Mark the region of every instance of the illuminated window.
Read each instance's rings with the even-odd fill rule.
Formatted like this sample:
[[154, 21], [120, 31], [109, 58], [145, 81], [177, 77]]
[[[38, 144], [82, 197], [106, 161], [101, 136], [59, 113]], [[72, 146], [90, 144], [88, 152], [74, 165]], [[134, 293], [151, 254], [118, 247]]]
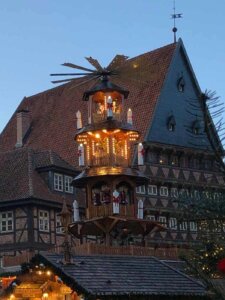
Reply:
[[49, 212], [44, 210], [40, 210], [39, 213], [39, 230], [42, 231], [49, 232]]
[[5, 212], [1, 212], [0, 215], [0, 231], [1, 233], [8, 232], [12, 232], [13, 230], [13, 212], [11, 211], [7, 211]]
[[65, 192], [72, 193], [73, 193], [73, 187], [69, 184], [71, 184], [73, 178], [70, 176], [65, 176], [64, 180], [65, 186]]
[[162, 196], [167, 197], [168, 195], [168, 188], [164, 186], [161, 186], [160, 189], [160, 196]]
[[63, 191], [63, 176], [62, 174], [54, 173], [54, 189], [57, 191]]
[[172, 216], [169, 220], [169, 228], [173, 229], [177, 229], [177, 219], [173, 217]]
[[157, 195], [157, 186], [155, 185], [148, 185], [148, 194], [151, 195]]

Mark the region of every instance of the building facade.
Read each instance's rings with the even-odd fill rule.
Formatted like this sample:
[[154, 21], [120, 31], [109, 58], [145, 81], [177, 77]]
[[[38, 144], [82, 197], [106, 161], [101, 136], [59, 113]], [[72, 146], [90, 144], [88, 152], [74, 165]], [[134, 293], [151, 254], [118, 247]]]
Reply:
[[[138, 69], [138, 78], [128, 76], [121, 78], [112, 78], [113, 82], [130, 91], [129, 97], [124, 105], [124, 112], [131, 108], [134, 116], [133, 124], [141, 134], [140, 138], [144, 147], [144, 165], [139, 169], [149, 178], [149, 182], [136, 188], [136, 197], [144, 202], [144, 218], [161, 223], [171, 229], [164, 232], [152, 233], [148, 246], [161, 247], [187, 246], [196, 240], [198, 235], [197, 223], [184, 221], [179, 217], [178, 200], [190, 194], [200, 198], [201, 192], [207, 192], [206, 187], [216, 195], [224, 190], [224, 177], [220, 159], [223, 155], [223, 149], [214, 126], [209, 124], [205, 125], [207, 111], [201, 101], [201, 91], [182, 42], [180, 39], [177, 43], [171, 44], [126, 61], [128, 71]], [[24, 249], [47, 249], [55, 245], [60, 238], [58, 213], [62, 206], [62, 198], [66, 198], [71, 207], [75, 198], [79, 202], [81, 214], [86, 207], [82, 191], [75, 195], [75, 190], [69, 185], [72, 179], [80, 170], [78, 162], [79, 158], [74, 140], [76, 128], [76, 115], [78, 110], [82, 113], [83, 123], [88, 123], [88, 113], [85, 102], [82, 98], [84, 92], [93, 86], [92, 81], [79, 86], [81, 79], [71, 82], [33, 96], [24, 98], [1, 134], [0, 139], [1, 170], [0, 175], [0, 247], [2, 255], [13, 248], [16, 254]], [[133, 150], [132, 164], [137, 165], [137, 151]], [[76, 81], [77, 87], [70, 89]]]

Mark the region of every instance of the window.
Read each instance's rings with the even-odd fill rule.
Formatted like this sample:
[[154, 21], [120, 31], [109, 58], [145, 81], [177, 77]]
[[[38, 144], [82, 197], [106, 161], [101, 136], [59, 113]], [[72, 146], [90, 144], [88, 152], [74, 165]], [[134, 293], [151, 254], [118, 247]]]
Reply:
[[58, 214], [56, 217], [56, 233], [60, 234], [63, 233], [64, 233], [64, 228], [62, 227], [61, 218]]
[[172, 216], [169, 220], [169, 228], [173, 229], [177, 229], [177, 219], [173, 217]]
[[176, 198], [178, 198], [178, 192], [177, 188], [171, 188], [171, 197]]
[[184, 221], [180, 223], [180, 230], [182, 231], [186, 231], [187, 229], [187, 223], [188, 222]]
[[168, 130], [172, 132], [175, 131], [176, 121], [175, 122], [175, 118], [172, 114], [168, 119], [167, 122], [167, 126]]
[[177, 88], [179, 92], [184, 92], [185, 85], [185, 81], [184, 80], [183, 75], [178, 79], [177, 84]]
[[167, 223], [167, 220], [165, 216], [159, 216], [159, 222], [163, 224], [161, 225], [165, 225], [166, 227]]
[[190, 192], [186, 189], [180, 189], [179, 193], [181, 197], [188, 197], [189, 193]]
[[190, 231], [192, 231], [196, 232], [197, 230], [197, 223], [193, 221], [191, 221], [189, 225], [190, 225]]
[[179, 161], [178, 156], [174, 155], [171, 157], [171, 165], [174, 166], [178, 166], [179, 165]]
[[49, 231], [49, 212], [44, 210], [40, 210], [39, 213], [39, 227], [40, 231], [50, 232]]
[[149, 150], [147, 153], [147, 158], [148, 162], [155, 163], [159, 162], [158, 161], [158, 154], [155, 152], [153, 152]]
[[146, 219], [153, 221], [155, 221], [155, 216], [153, 215], [148, 215], [147, 214]]
[[164, 186], [161, 186], [160, 189], [160, 196], [164, 196], [167, 197], [168, 195], [168, 188]]
[[148, 194], [151, 195], [157, 195], [157, 186], [155, 185], [148, 185]]
[[62, 192], [65, 191], [67, 193], [73, 193], [73, 187], [69, 184], [72, 182], [73, 178], [72, 176], [65, 175], [57, 173], [54, 173], [54, 190]]
[[63, 191], [63, 176], [62, 174], [54, 173], [54, 189], [57, 191]]
[[0, 231], [1, 233], [8, 232], [12, 232], [13, 230], [13, 212], [11, 211], [8, 211], [0, 213]]
[[145, 187], [143, 184], [142, 186], [136, 187], [136, 193], [145, 194]]
[[72, 193], [73, 193], [73, 187], [69, 185], [71, 184], [69, 183], [71, 183], [73, 178], [70, 176], [65, 176], [64, 180], [65, 184], [65, 192]]
[[159, 163], [162, 164], [166, 164], [167, 166], [168, 162], [168, 156], [165, 154], [161, 154], [159, 158]]

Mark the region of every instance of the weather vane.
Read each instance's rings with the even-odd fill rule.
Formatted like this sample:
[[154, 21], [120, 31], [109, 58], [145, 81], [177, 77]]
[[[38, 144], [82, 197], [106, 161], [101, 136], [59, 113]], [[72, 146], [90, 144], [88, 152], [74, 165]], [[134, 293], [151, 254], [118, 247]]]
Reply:
[[172, 30], [174, 34], [174, 43], [176, 43], [176, 34], [177, 30], [176, 23], [176, 19], [181, 18], [182, 18], [183, 13], [182, 15], [182, 13], [178, 13], [177, 15], [176, 10], [175, 0], [173, 2], [173, 12], [175, 12], [171, 15], [173, 20], [174, 20], [174, 26]]

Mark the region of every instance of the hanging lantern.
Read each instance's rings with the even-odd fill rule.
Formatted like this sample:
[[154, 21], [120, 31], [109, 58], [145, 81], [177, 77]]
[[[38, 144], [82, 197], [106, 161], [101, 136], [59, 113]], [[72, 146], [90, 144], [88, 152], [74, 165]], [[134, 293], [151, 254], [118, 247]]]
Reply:
[[79, 162], [79, 166], [84, 166], [84, 148], [83, 144], [80, 144], [78, 147], [78, 152]]
[[138, 147], [138, 165], [143, 165], [144, 163], [144, 148], [141, 142], [140, 144], [139, 142]]
[[77, 122], [77, 129], [78, 129], [82, 128], [82, 123], [81, 112], [78, 110], [76, 114]]
[[133, 125], [133, 121], [132, 110], [129, 108], [127, 112], [127, 122], [128, 124]]
[[107, 116], [108, 118], [112, 118], [113, 116], [113, 112], [112, 108], [113, 110], [113, 105], [111, 96], [110, 95], [107, 99]]

